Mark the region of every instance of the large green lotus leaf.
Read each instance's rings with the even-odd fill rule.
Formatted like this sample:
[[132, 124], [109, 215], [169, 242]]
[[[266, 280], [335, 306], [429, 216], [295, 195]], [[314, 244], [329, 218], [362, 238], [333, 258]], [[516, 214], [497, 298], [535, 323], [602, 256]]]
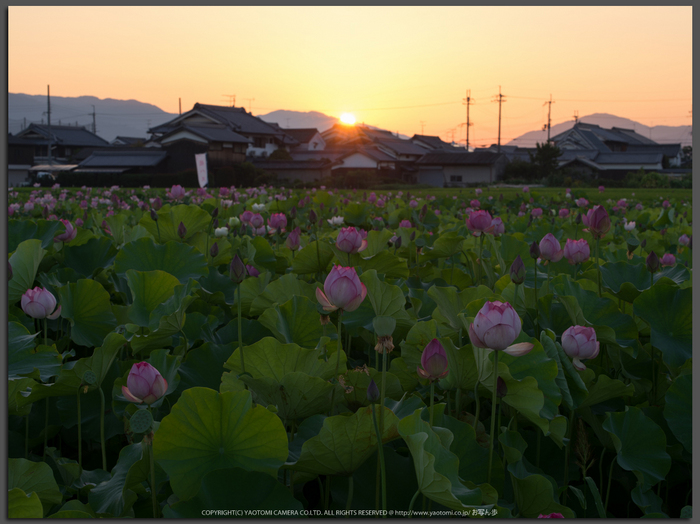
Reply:
[[659, 284], [644, 292], [634, 301], [634, 313], [651, 325], [651, 344], [662, 352], [664, 362], [668, 365], [675, 368], [681, 366], [687, 359], [692, 357], [692, 288], [680, 289], [675, 286]]
[[473, 391], [479, 379], [479, 375], [473, 351], [469, 347], [457, 348], [450, 338], [443, 337], [440, 341], [446, 351], [449, 371], [447, 377], [440, 380], [440, 385], [448, 389], [458, 388], [467, 391]]
[[361, 257], [359, 264], [363, 271], [376, 270], [378, 274], [383, 274], [390, 278], [408, 278], [409, 272], [407, 261], [386, 250], [369, 257]]
[[367, 287], [367, 301], [369, 301], [376, 316], [383, 316], [392, 317], [396, 319], [408, 319], [409, 316], [405, 309], [406, 301], [404, 294], [399, 286], [391, 285], [380, 280], [377, 275], [377, 271], [373, 269], [364, 272], [360, 277], [361, 282]]
[[27, 290], [32, 289], [38, 268], [46, 253], [42, 246], [41, 240], [35, 239], [29, 239], [20, 243], [15, 251], [9, 259], [9, 261], [13, 269], [13, 278], [8, 283], [8, 300], [11, 305], [17, 302]]
[[144, 214], [139, 222], [155, 239], [159, 239], [159, 243], [166, 243], [170, 241], [181, 242], [178, 232], [179, 223], [183, 223], [187, 231], [185, 239], [186, 240], [197, 232], [205, 231], [212, 219], [211, 215], [197, 205], [186, 205], [182, 204], [171, 207], [167, 205], [158, 210], [158, 223], [152, 220], [149, 214]]
[[248, 240], [255, 250], [254, 262], [256, 266], [262, 267], [271, 271], [275, 271], [277, 261], [272, 248], [264, 236], [255, 236], [252, 240]]
[[599, 375], [597, 381], [593, 384], [588, 386], [588, 395], [579, 405], [581, 408], [595, 405], [606, 401], [613, 398], [618, 398], [624, 396], [634, 396], [635, 388], [633, 384], [625, 384], [621, 381], [616, 379], [612, 379], [605, 375]]
[[371, 209], [369, 206], [358, 203], [351, 203], [345, 207], [343, 215], [346, 223], [352, 226], [360, 226], [368, 222], [368, 217], [369, 219]]
[[292, 265], [292, 271], [297, 274], [303, 274], [324, 273], [329, 264], [334, 257], [334, 253], [330, 246], [325, 242], [313, 241], [296, 253]]
[[[359, 367], [354, 369], [349, 369], [343, 376], [346, 386], [352, 388], [352, 391], [342, 393], [343, 398], [350, 408], [353, 411], [360, 407], [366, 407], [372, 403], [367, 399], [367, 390], [371, 380], [373, 380], [381, 391], [382, 385], [382, 372], [372, 368]], [[395, 399], [397, 400], [401, 398], [404, 392], [401, 383], [397, 377], [388, 371], [386, 374], [385, 398]]]
[[631, 496], [632, 500], [644, 513], [644, 518], [669, 518], [662, 510], [663, 499], [658, 496], [650, 486], [643, 487], [638, 484], [631, 491]]
[[[241, 323], [242, 339], [242, 343], [244, 346], [253, 344], [261, 340], [266, 337], [273, 337], [272, 333], [261, 325], [257, 320], [243, 318]], [[236, 348], [238, 345], [238, 323], [236, 317], [225, 326], [217, 330], [213, 336], [213, 342], [220, 345], [233, 344]]]
[[[453, 434], [454, 438], [449, 449], [453, 453], [459, 458], [459, 476], [462, 480], [471, 482], [477, 485], [484, 484], [488, 481], [488, 449], [479, 444], [476, 433], [472, 425], [444, 414], [444, 403], [434, 407], [434, 426], [446, 428]], [[496, 488], [498, 492], [503, 493], [504, 477], [504, 468], [499, 456], [495, 454], [493, 458], [492, 475], [490, 485]], [[422, 415], [424, 422], [429, 416], [429, 410], [423, 410]]]
[[114, 263], [114, 269], [117, 274], [123, 275], [130, 269], [141, 271], [148, 271], [159, 270], [164, 271], [174, 276], [183, 284], [190, 278], [199, 278], [207, 273], [207, 261], [204, 255], [193, 247], [176, 241], [171, 241], [164, 244], [158, 244], [149, 238], [141, 238], [123, 246], [116, 256]]
[[464, 238], [456, 232], [452, 231], [440, 235], [434, 242], [430, 248], [422, 249], [419, 259], [420, 263], [440, 258], [445, 258], [450, 257], [459, 252]]
[[31, 335], [24, 326], [16, 322], [8, 322], [8, 377], [13, 378], [25, 376], [46, 381], [59, 373], [62, 363], [62, 358], [54, 346], [48, 346], [40, 345], [34, 348], [34, 338], [39, 334]]
[[393, 237], [392, 232], [386, 229], [369, 231], [366, 239], [367, 241], [367, 248], [362, 253], [363, 256], [369, 257], [377, 254], [387, 249], [387, 243]]
[[[343, 400], [344, 390], [340, 385], [331, 383], [323, 379], [300, 372], [291, 372], [286, 374], [278, 381], [270, 377], [253, 378], [247, 374], [240, 377], [240, 381], [247, 385], [249, 390], [253, 393], [257, 404], [268, 406], [276, 406], [279, 417], [283, 420], [289, 421], [303, 419], [310, 416], [326, 412]], [[222, 388], [222, 391], [227, 391], [231, 383], [227, 381], [226, 388]]]
[[302, 296], [308, 298], [313, 302], [316, 301], [315, 292], [316, 286], [310, 284], [301, 280], [295, 275], [290, 273], [282, 276], [268, 284], [263, 293], [256, 297], [253, 301], [250, 308], [250, 315], [256, 316], [259, 315], [268, 308], [276, 304], [283, 304], [295, 296]]
[[8, 378], [8, 406], [10, 415], [19, 416], [28, 416], [31, 410], [31, 406], [26, 397], [22, 394], [31, 391], [32, 387], [37, 385], [36, 381], [30, 378]]
[[159, 270], [149, 271], [138, 271], [131, 269], [126, 271], [126, 276], [133, 299], [133, 303], [129, 309], [128, 317], [131, 321], [143, 327], [148, 327], [151, 313], [156, 307], [167, 300], [173, 295], [175, 287], [179, 284], [179, 280], [172, 275], [164, 271]]
[[638, 408], [627, 406], [624, 412], [609, 413], [602, 426], [610, 435], [616, 448], [618, 464], [625, 470], [634, 472], [642, 486], [652, 486], [665, 479], [671, 467], [671, 458], [666, 451], [666, 436], [662, 429]]
[[419, 385], [419, 381], [417, 377], [416, 367], [410, 368], [407, 365], [403, 357], [392, 358], [389, 370], [389, 372], [396, 376], [399, 380], [402, 388], [404, 392], [412, 392]]
[[561, 394], [561, 397], [565, 405], [571, 410], [574, 406], [574, 402], [561, 362], [561, 357], [553, 340], [543, 331], [540, 337], [540, 342], [544, 350], [549, 358], [556, 362], [557, 368], [557, 374], [555, 378], [555, 382]]
[[82, 279], [74, 284], [68, 284], [59, 289], [62, 311], [61, 316], [70, 320], [71, 328], [71, 340], [80, 346], [99, 346], [107, 335], [116, 327], [117, 322], [111, 307], [110, 295], [101, 284], [96, 281], [88, 279]]
[[271, 331], [278, 340], [284, 343], [294, 343], [307, 348], [314, 348], [323, 334], [323, 327], [318, 319], [318, 312], [314, 303], [304, 296], [295, 296], [281, 305], [275, 305], [265, 310], [259, 318], [260, 323]]
[[[447, 320], [446, 324], [455, 330], [464, 329], [464, 323], [459, 316], [470, 303], [482, 299], [500, 298], [494, 296], [493, 291], [485, 286], [481, 285], [473, 288], [469, 288], [459, 292], [453, 287], [442, 287], [434, 286], [429, 289], [427, 294], [435, 301], [437, 307], [443, 318]], [[433, 317], [437, 319], [437, 316], [434, 311]]]
[[[377, 435], [373, 423], [371, 407], [365, 407], [350, 415], [343, 414], [325, 418], [323, 426], [318, 435], [309, 439], [303, 444], [299, 459], [288, 467], [294, 470], [315, 475], [350, 475], [361, 466], [363, 462], [377, 452]], [[399, 420], [388, 408], [384, 408], [384, 426], [381, 437], [382, 443], [386, 443], [399, 437], [398, 426]]]
[[8, 491], [18, 487], [26, 494], [36, 493], [38, 496], [44, 508], [45, 512], [51, 508], [54, 504], [60, 504], [63, 500], [63, 496], [57, 484], [50, 466], [44, 462], [34, 462], [21, 458], [10, 458], [8, 461], [7, 480], [8, 484]]
[[191, 303], [197, 298], [192, 291], [200, 286], [195, 280], [189, 279], [186, 284], [175, 285], [173, 291], [172, 295], [163, 302], [157, 305], [151, 310], [148, 324], [149, 330], [154, 331], [159, 330], [165, 327], [167, 332], [170, 326], [176, 327], [178, 331], [182, 329], [186, 321], [185, 312]]
[[517, 238], [513, 235], [505, 234], [500, 237], [500, 250], [503, 260], [508, 264], [510, 264], [520, 255], [523, 262], [528, 263], [532, 260], [529, 255], [529, 245], [521, 239]]
[[218, 389], [220, 385], [225, 363], [232, 353], [233, 347], [229, 345], [224, 345], [212, 344], [208, 342], [200, 346], [189, 350], [178, 369], [178, 373], [180, 377], [180, 381], [177, 392], [181, 393], [190, 388], [199, 386], [214, 389]]
[[574, 409], [580, 405], [588, 395], [588, 390], [586, 385], [581, 377], [581, 373], [574, 367], [570, 359], [566, 354], [560, 344], [556, 341], [555, 345], [561, 365], [565, 375], [568, 387], [573, 403]]
[[448, 429], [430, 425], [421, 418], [421, 410], [416, 410], [413, 415], [403, 418], [398, 425], [398, 432], [406, 443], [412, 455], [419, 489], [424, 496], [453, 510], [462, 510], [480, 506], [482, 502], [482, 492], [480, 488], [470, 489], [463, 484], [459, 477], [459, 458], [449, 450], [454, 436]]
[[689, 269], [678, 263], [671, 267], [665, 267], [654, 274], [654, 284], [658, 283], [669, 284], [672, 282], [680, 286], [687, 281], [692, 279]]
[[630, 303], [643, 291], [650, 288], [651, 282], [651, 278], [645, 264], [632, 264], [628, 261], [622, 261], [613, 263], [606, 263], [600, 267], [603, 285], [612, 291], [617, 296]]
[[66, 245], [63, 249], [65, 265], [69, 267], [84, 277], [90, 277], [94, 274], [96, 270], [107, 268], [112, 264], [117, 254], [117, 250], [110, 238], [107, 237], [91, 238], [84, 244], [78, 246]]
[[[178, 518], [201, 519], [205, 514], [204, 510], [253, 510], [270, 511], [263, 517], [272, 518], [274, 510], [296, 510], [297, 517], [304, 506], [281, 483], [264, 473], [253, 471], [248, 471], [238, 468], [228, 468], [209, 472], [203, 477], [201, 488], [195, 497], [187, 501], [177, 502], [171, 506], [164, 506], [163, 513], [164, 518]], [[235, 489], [230, 488], [235, 485]]]
[[105, 217], [105, 221], [107, 224], [111, 235], [117, 245], [120, 246], [125, 243], [125, 231], [128, 227], [127, 223], [130, 217], [126, 212], [121, 211], [116, 214]]
[[288, 456], [287, 435], [280, 418], [262, 406], [253, 407], [250, 392], [220, 393], [207, 388], [196, 387], [185, 391], [167, 416], [163, 418], [154, 438], [153, 447], [156, 460], [169, 476], [173, 492], [182, 500], [187, 500], [198, 494], [203, 477], [211, 471], [234, 467], [240, 467], [249, 471], [261, 471], [276, 478], [278, 470]]
[[29, 239], [39, 239], [41, 247], [45, 249], [53, 245], [53, 240], [60, 230], [64, 229], [63, 224], [59, 221], [35, 220], [9, 219], [7, 229], [7, 252], [12, 253], [16, 250], [20, 243]]
[[[339, 375], [346, 372], [346, 354], [342, 350], [327, 362], [320, 358], [317, 350], [307, 349], [302, 348], [295, 344], [284, 344], [272, 337], [266, 337], [258, 342], [243, 348], [246, 373], [250, 374], [252, 378], [257, 379], [264, 377], [272, 379], [280, 385], [288, 373], [300, 372], [308, 376], [318, 377], [325, 381], [333, 377], [337, 366]], [[233, 376], [239, 376], [242, 372], [240, 358], [240, 350], [236, 349], [223, 366], [232, 371]], [[337, 362], [337, 356], [341, 358]]]
[[[202, 278], [198, 281], [203, 291], [210, 295], [219, 296], [222, 302], [233, 307], [233, 313], [236, 314], [237, 308], [237, 292], [238, 284], [234, 283], [229, 277], [218, 272], [215, 268], [211, 268], [206, 276]], [[250, 309], [254, 300], [264, 292], [271, 279], [271, 274], [268, 272], [264, 272], [258, 277], [248, 277], [241, 284], [241, 306], [242, 312], [246, 315], [250, 314]]]
[[688, 452], [692, 454], [692, 374], [685, 374], [675, 378], [672, 384], [665, 394], [665, 405], [663, 410], [663, 414], [673, 434], [683, 445]]
[[20, 488], [13, 488], [8, 490], [8, 500], [7, 517], [11, 519], [19, 518], [24, 519], [39, 519], [43, 518], [43, 509], [42, 504], [37, 493], [33, 492], [28, 495]]
[[401, 354], [407, 369], [415, 371], [420, 364], [422, 353], [425, 348], [434, 338], [438, 338], [437, 327], [437, 322], [433, 320], [417, 322], [409, 331], [405, 339], [401, 343]]
[[[230, 264], [233, 257], [231, 245], [227, 238], [216, 238], [212, 237], [205, 232], [198, 232], [188, 239], [187, 244], [193, 246], [201, 253], [205, 255], [207, 261], [210, 266], [217, 267]], [[216, 243], [218, 250], [217, 256], [211, 259], [211, 250]]]
[[122, 517], [130, 510], [137, 499], [137, 494], [126, 486], [127, 477], [130, 469], [143, 458], [142, 443], [134, 443], [121, 448], [117, 462], [111, 472], [111, 479], [102, 482], [91, 490], [88, 497], [90, 505], [96, 513], [112, 517]]

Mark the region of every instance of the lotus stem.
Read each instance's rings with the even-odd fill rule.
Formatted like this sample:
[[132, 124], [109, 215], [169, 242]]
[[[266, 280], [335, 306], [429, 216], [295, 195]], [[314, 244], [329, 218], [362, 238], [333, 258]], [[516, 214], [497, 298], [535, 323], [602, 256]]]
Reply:
[[431, 380], [430, 387], [430, 405], [429, 420], [429, 424], [431, 428], [433, 427], [434, 403], [434, 381]]
[[104, 393], [101, 387], [98, 384], [98, 389], [100, 393], [101, 406], [100, 417], [100, 440], [102, 456], [102, 469], [107, 471], [106, 451], [105, 440], [104, 418], [105, 410], [105, 400]]
[[[382, 510], [384, 510], [383, 518], [386, 518], [386, 511], [387, 507], [386, 496], [386, 473], [383, 449], [382, 435], [379, 431], [375, 409], [375, 405], [371, 404], [373, 422], [377, 436], [377, 441], [379, 460], [381, 471], [381, 481], [382, 503]], [[380, 406], [383, 412], [384, 407]]]
[[459, 418], [460, 413], [461, 393], [461, 389], [458, 387], [455, 394], [455, 410], [456, 418]]
[[408, 510], [408, 518], [412, 518], [412, 511], [413, 507], [418, 495], [420, 492], [420, 486], [417, 491], [415, 493], [410, 502]]
[[159, 508], [157, 500], [156, 487], [155, 466], [154, 451], [153, 452], [152, 441], [147, 447], [148, 452], [149, 456], [150, 474], [151, 494], [152, 504], [153, 518], [157, 518], [159, 513], [158, 510]]
[[478, 378], [474, 390], [476, 406], [474, 420], [474, 428], [476, 434], [477, 429], [480, 411], [480, 404], [478, 392], [479, 382]]
[[77, 397], [77, 411], [78, 433], [78, 462], [81, 468], [82, 466], [82, 440], [81, 413], [80, 390], [78, 388]]
[[49, 398], [47, 395], [45, 405], [45, 417], [44, 440], [44, 444], [43, 459], [45, 460], [48, 438], [48, 434], [49, 412]]
[[[340, 359], [340, 352], [342, 348], [341, 325], [342, 309], [339, 309], [338, 312], [337, 341], [337, 345], [336, 354], [337, 354], [335, 371], [334, 376], [337, 381]], [[334, 387], [331, 394], [331, 403], [329, 413], [329, 417], [332, 413], [334, 404], [334, 400], [335, 392], [336, 388]]]
[[534, 280], [535, 302], [535, 312], [536, 310], [535, 320], [534, 325], [535, 323], [535, 334], [537, 337], [538, 331], [538, 309], [537, 286], [537, 261], [535, 258], [535, 269]]
[[28, 459], [28, 451], [29, 431], [29, 415], [28, 413], [26, 417], [25, 428], [25, 459]]
[[491, 482], [492, 462], [494, 443], [495, 419], [497, 400], [498, 359], [498, 351], [494, 351], [493, 385], [492, 398], [491, 427], [489, 453], [489, 462], [487, 482], [490, 484]]
[[610, 468], [609, 469], [608, 484], [606, 492], [605, 504], [604, 505], [604, 510], [607, 516], [607, 509], [609, 500], [610, 490], [612, 482], [612, 478], [613, 468], [615, 462], [618, 456], [614, 456], [611, 462]]
[[536, 449], [536, 467], [538, 468], [540, 467], [541, 445], [541, 431], [536, 431], [537, 436]]
[[239, 283], [237, 287], [237, 309], [238, 331], [238, 345], [240, 354], [241, 366], [241, 374], [245, 373], [244, 359], [242, 341], [242, 321], [241, 298], [241, 284]]
[[551, 261], [548, 261], [547, 264], [547, 278], [548, 290], [549, 292], [550, 280], [550, 275]]
[[382, 369], [381, 380], [382, 380], [380, 392], [380, 405], [382, 408], [380, 412], [379, 419], [379, 427], [383, 435], [384, 425], [384, 416], [383, 409], [385, 398], [385, 393], [387, 365], [387, 349], [383, 348], [382, 361]]
[[354, 484], [353, 476], [351, 475], [350, 474], [349, 479], [348, 492], [346, 508], [346, 513], [345, 518], [349, 518], [349, 511], [351, 507], [353, 494]]
[[564, 478], [563, 504], [566, 505], [567, 495], [567, 490], [569, 478], [569, 460], [571, 445], [571, 441], [573, 437], [573, 428], [575, 413], [575, 411], [572, 407], [570, 414], [569, 421], [569, 425], [568, 429], [569, 437], [565, 450]]
[[324, 499], [324, 509], [327, 510], [329, 509], [330, 495], [330, 487], [331, 475], [327, 475], [326, 480], [325, 492]]
[[477, 286], [480, 285], [481, 281], [481, 277], [482, 273], [481, 268], [483, 262], [482, 259], [483, 243], [483, 239], [484, 233], [482, 233], [479, 237], [479, 250], [478, 269], [478, 273]]
[[44, 318], [44, 323], [43, 321], [44, 327], [44, 345], [48, 346], [48, 341], [47, 343], [48, 337], [47, 338], [48, 330], [48, 322], [47, 318]]
[[599, 248], [600, 238], [596, 238], [596, 265], [597, 275], [598, 287], [599, 297], [602, 297], [602, 286], [600, 269], [599, 258]]

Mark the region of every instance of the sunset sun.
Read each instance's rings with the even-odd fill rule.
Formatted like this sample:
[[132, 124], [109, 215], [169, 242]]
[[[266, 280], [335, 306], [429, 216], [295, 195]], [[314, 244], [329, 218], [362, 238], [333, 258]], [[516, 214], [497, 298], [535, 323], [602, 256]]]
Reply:
[[354, 125], [356, 121], [355, 116], [351, 113], [343, 113], [340, 117], [340, 121], [343, 123], [347, 125]]

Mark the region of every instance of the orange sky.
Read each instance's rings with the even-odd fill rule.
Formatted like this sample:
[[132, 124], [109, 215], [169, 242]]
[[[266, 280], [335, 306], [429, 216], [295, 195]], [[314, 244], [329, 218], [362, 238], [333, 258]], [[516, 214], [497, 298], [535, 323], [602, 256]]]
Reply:
[[469, 88], [474, 103], [470, 108], [470, 146], [495, 143], [498, 131], [498, 105], [494, 100], [500, 85], [506, 101], [502, 107], [502, 144], [528, 131], [541, 129], [547, 118], [546, 100], [552, 95], [552, 125], [594, 113], [610, 113], [648, 125], [690, 125], [692, 105], [692, 7], [178, 7], [8, 7], [8, 93], [45, 94], [48, 83], [53, 96], [71, 97], [84, 95], [147, 102], [176, 114], [180, 97], [184, 111], [196, 102], [229, 105], [229, 95], [258, 116], [275, 110], [319, 111], [335, 117], [352, 111], [359, 121], [410, 136], [416, 132], [464, 141], [466, 109], [462, 102]]

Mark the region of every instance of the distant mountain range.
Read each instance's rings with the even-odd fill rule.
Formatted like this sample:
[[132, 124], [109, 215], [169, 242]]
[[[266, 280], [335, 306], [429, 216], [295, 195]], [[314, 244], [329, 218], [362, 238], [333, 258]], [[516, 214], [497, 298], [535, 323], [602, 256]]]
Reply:
[[[167, 122], [178, 115], [165, 112], [154, 105], [133, 100], [100, 99], [92, 96], [70, 97], [51, 96], [51, 124], [83, 126], [91, 130], [94, 122], [99, 136], [110, 142], [119, 136], [148, 138], [148, 128]], [[620, 127], [633, 130], [659, 143], [679, 143], [683, 146], [692, 145], [692, 126], [657, 126], [649, 127], [629, 119], [601, 113], [580, 117], [579, 122], [594, 124], [604, 128]], [[32, 95], [8, 93], [8, 131], [15, 135], [30, 123], [47, 123], [47, 99], [46, 95]], [[277, 124], [283, 128], [315, 128], [322, 132], [334, 125], [339, 119], [315, 111], [305, 112], [278, 110], [262, 115], [256, 115], [264, 121]], [[526, 133], [506, 144], [532, 148], [538, 143], [544, 143], [547, 138], [547, 131], [536, 130]], [[553, 125], [549, 135], [554, 136], [573, 127], [574, 121]], [[404, 139], [409, 137], [400, 135]]]

